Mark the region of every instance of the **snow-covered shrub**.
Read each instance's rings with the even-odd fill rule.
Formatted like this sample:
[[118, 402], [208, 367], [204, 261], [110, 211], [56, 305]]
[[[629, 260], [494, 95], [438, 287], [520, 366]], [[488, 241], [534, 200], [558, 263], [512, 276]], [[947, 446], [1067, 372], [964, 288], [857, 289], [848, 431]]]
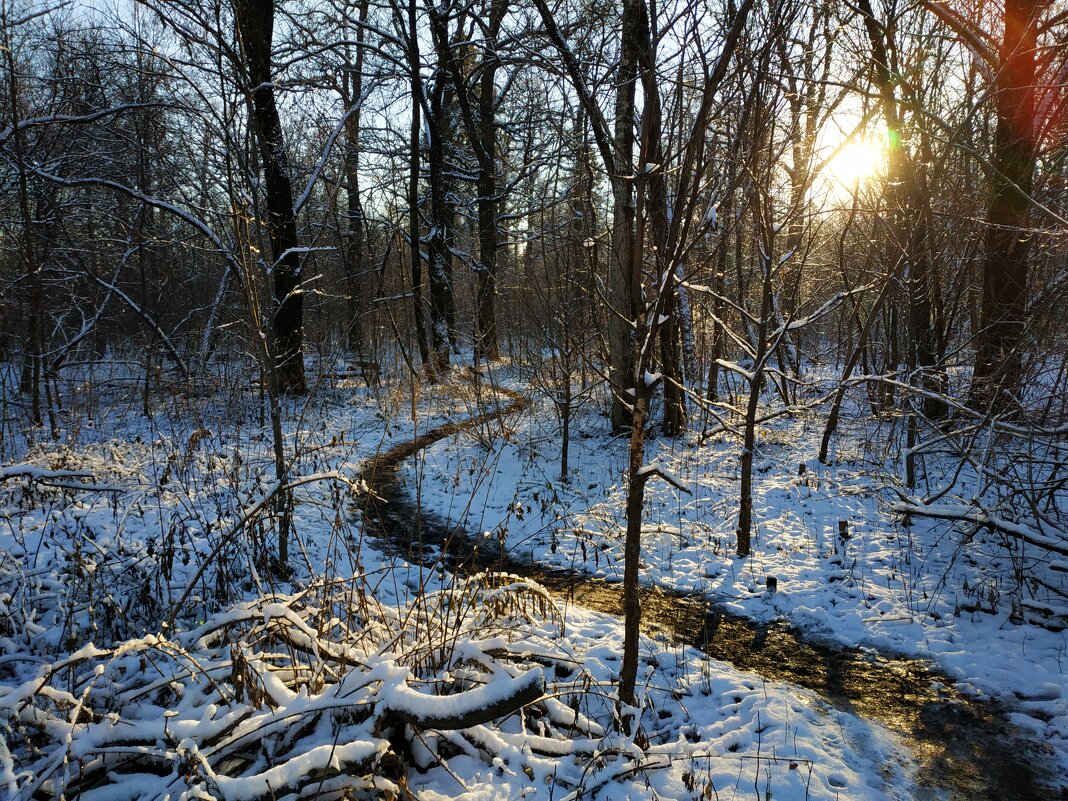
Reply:
[[[0, 753], [0, 783], [11, 797], [149, 798], [254, 799], [367, 797], [398, 792], [410, 765], [426, 767], [457, 753], [482, 757], [492, 766], [503, 760], [530, 774], [553, 772], [552, 761], [565, 754], [593, 754], [605, 730], [578, 709], [590, 681], [574, 657], [552, 642], [562, 623], [553, 601], [542, 587], [513, 577], [481, 575], [458, 588], [423, 594], [406, 608], [378, 604], [358, 579], [317, 584], [292, 595], [270, 595], [233, 606], [190, 631], [145, 636], [102, 648], [89, 644], [53, 663], [30, 657], [15, 669], [9, 656], [0, 697], [7, 750]], [[525, 707], [519, 718], [505, 727], [494, 724]], [[520, 734], [527, 750], [512, 748]]]

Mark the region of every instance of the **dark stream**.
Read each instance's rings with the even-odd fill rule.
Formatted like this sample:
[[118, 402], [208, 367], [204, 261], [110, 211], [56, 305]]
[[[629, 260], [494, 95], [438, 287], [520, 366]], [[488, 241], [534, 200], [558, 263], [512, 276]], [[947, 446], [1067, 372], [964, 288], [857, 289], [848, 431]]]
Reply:
[[[1049, 748], [1030, 740], [1006, 719], [1004, 709], [997, 704], [969, 699], [952, 689], [953, 680], [938, 672], [927, 661], [894, 655], [880, 655], [823, 641], [778, 622], [767, 626], [725, 611], [703, 597], [656, 588], [642, 589], [642, 625], [646, 631], [670, 634], [674, 641], [692, 645], [711, 656], [771, 680], [789, 682], [814, 691], [835, 708], [877, 722], [903, 735], [919, 763], [920, 800], [947, 798], [956, 801], [1047, 801], [1068, 798], [1068, 788], [1051, 773]], [[516, 399], [511, 406], [464, 423], [443, 425], [378, 457], [365, 468], [363, 476], [381, 500], [368, 495], [362, 509], [366, 533], [389, 544], [397, 555], [417, 563], [438, 564], [458, 574], [497, 570], [530, 577], [570, 604], [620, 616], [622, 585], [576, 572], [540, 566], [478, 543], [469, 533], [421, 511], [402, 485], [396, 470], [400, 462], [431, 443], [523, 405]]]

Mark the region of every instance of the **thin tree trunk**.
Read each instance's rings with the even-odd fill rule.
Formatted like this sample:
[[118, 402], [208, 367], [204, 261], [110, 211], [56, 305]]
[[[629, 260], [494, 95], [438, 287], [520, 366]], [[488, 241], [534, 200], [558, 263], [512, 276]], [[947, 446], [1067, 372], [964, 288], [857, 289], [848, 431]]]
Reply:
[[346, 272], [348, 302], [348, 317], [346, 333], [346, 345], [352, 351], [363, 354], [366, 348], [361, 321], [363, 307], [362, 300], [366, 295], [363, 275], [365, 271], [366, 256], [365, 217], [360, 194], [359, 169], [361, 118], [361, 106], [363, 99], [363, 78], [365, 27], [369, 14], [369, 0], [359, 0], [359, 22], [356, 28], [356, 45], [355, 60], [345, 79], [345, 112], [349, 112], [345, 125], [345, 140], [344, 163], [347, 207], [347, 227], [342, 255]]
[[[767, 333], [773, 308], [772, 295], [772, 266], [769, 256], [761, 255], [763, 277], [761, 315], [756, 332], [757, 341], [752, 374], [748, 381], [749, 391], [743, 434], [743, 447], [740, 460], [740, 479], [739, 488], [740, 502], [737, 532], [737, 556], [742, 557], [750, 555], [753, 514], [752, 475], [756, 435], [756, 421], [764, 375], [765, 362], [768, 357]], [[765, 246], [768, 254], [772, 251], [769, 241]]]
[[866, 351], [869, 333], [879, 314], [892, 284], [892, 279], [888, 277], [879, 293], [867, 318], [861, 328], [856, 346], [847, 359], [832, 403], [823, 434], [818, 458], [820, 462], [826, 464], [828, 459], [830, 441], [837, 427], [841, 408], [852, 372]]
[[13, 46], [9, 37], [5, 36], [5, 51], [8, 82], [11, 122], [14, 126], [13, 139], [15, 154], [18, 164], [18, 201], [23, 230], [22, 247], [28, 275], [29, 312], [27, 322], [27, 348], [24, 354], [23, 370], [20, 382], [20, 391], [31, 393], [31, 421], [36, 427], [43, 424], [41, 394], [43, 335], [43, 321], [40, 267], [37, 259], [34, 238], [34, 218], [30, 211], [28, 182], [26, 174], [24, 149], [18, 104], [19, 92]]
[[492, 0], [490, 27], [487, 43], [487, 51], [483, 59], [478, 101], [478, 119], [480, 147], [476, 149], [479, 165], [478, 184], [478, 209], [479, 263], [477, 271], [477, 323], [476, 356], [491, 361], [500, 358], [495, 304], [496, 296], [498, 237], [498, 213], [496, 167], [496, 132], [495, 109], [496, 95], [495, 78], [499, 60], [494, 48], [505, 8], [504, 0]]
[[419, 198], [421, 115], [423, 99], [417, 19], [417, 0], [409, 0], [407, 11], [408, 53], [412, 102], [409, 148], [410, 146], [408, 195], [413, 314], [417, 344], [422, 365], [433, 375], [428, 339], [425, 327], [422, 291], [422, 258], [420, 237]]

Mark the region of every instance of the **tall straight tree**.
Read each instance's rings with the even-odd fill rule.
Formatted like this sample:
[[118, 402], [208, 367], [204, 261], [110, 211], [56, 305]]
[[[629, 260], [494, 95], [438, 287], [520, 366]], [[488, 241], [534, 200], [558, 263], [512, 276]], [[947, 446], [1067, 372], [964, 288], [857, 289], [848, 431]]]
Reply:
[[409, 0], [404, 9], [395, 1], [393, 7], [397, 28], [404, 31], [411, 101], [411, 114], [408, 145], [409, 153], [407, 192], [408, 216], [408, 236], [410, 247], [410, 268], [412, 288], [413, 316], [417, 344], [421, 362], [425, 369], [432, 370], [430, 351], [424, 318], [422, 259], [420, 240], [419, 195], [419, 180], [421, 165], [420, 141], [424, 98], [417, 18], [417, 0]]
[[[1038, 103], [1039, 32], [1064, 14], [1057, 14], [1043, 23], [1041, 18], [1052, 6], [1039, 0], [1004, 0], [1001, 18], [1001, 41], [996, 49], [992, 44], [994, 37], [944, 3], [924, 0], [923, 6], [958, 34], [993, 77], [990, 95], [993, 99], [996, 124], [990, 170], [990, 188], [982, 281], [982, 299], [976, 343], [976, 355], [970, 394], [971, 405], [998, 414], [1012, 412], [1021, 379], [1021, 336], [1025, 330], [1028, 276], [1033, 232], [1028, 228], [1039, 149], [1039, 114]], [[1043, 91], [1056, 90], [1063, 81], [1056, 71]], [[1042, 58], [1043, 67], [1050, 67], [1052, 62], [1048, 55]]]
[[971, 393], [973, 402], [996, 413], [1010, 410], [1012, 394], [1020, 383], [1020, 338], [1024, 328], [1028, 272], [1032, 235], [1028, 229], [1031, 197], [1038, 150], [1036, 138], [1036, 67], [1038, 16], [1047, 5], [1037, 0], [1005, 0], [1001, 48], [993, 89], [997, 123], [995, 133], [991, 194], [988, 214], [980, 328]]
[[[455, 300], [453, 281], [453, 241], [456, 227], [455, 192], [452, 166], [449, 162], [449, 151], [454, 131], [454, 94], [447, 64], [447, 45], [438, 45], [437, 52], [438, 61], [433, 79], [427, 90], [427, 124], [428, 176], [430, 199], [430, 229], [427, 236], [428, 270], [431, 324], [430, 335], [432, 364], [435, 372], [447, 371], [450, 364], [450, 349], [455, 343]], [[447, 19], [440, 22], [445, 28], [444, 41], [448, 42]], [[431, 10], [432, 21], [438, 12]]]
[[495, 116], [497, 97], [495, 81], [500, 61], [496, 48], [501, 26], [507, 6], [504, 0], [490, 0], [490, 18], [485, 37], [485, 50], [479, 74], [477, 155], [479, 165], [478, 204], [479, 254], [477, 297], [477, 349], [480, 356], [488, 360], [497, 359], [500, 355], [496, 316], [497, 253], [499, 242], [498, 226], [497, 173], [497, 126]]
[[369, 14], [369, 0], [358, 0], [358, 19], [355, 26], [355, 59], [350, 63], [347, 57], [340, 83], [345, 121], [344, 166], [347, 207], [347, 226], [342, 253], [346, 275], [349, 315], [346, 336], [348, 348], [361, 353], [365, 347], [361, 320], [361, 298], [365, 291], [364, 280], [366, 257], [366, 220], [361, 198], [359, 169], [360, 153], [361, 113], [364, 100], [364, 85], [363, 80], [366, 30]]
[[[868, 0], [857, 0], [871, 48], [873, 73], [887, 130], [888, 148], [888, 187], [890, 195], [891, 230], [889, 235], [898, 265], [888, 275], [888, 280], [898, 277], [904, 280], [907, 291], [906, 363], [910, 373], [917, 373], [922, 386], [929, 389], [931, 373], [936, 364], [936, 338], [932, 317], [929, 266], [929, 229], [927, 211], [929, 200], [922, 164], [917, 163], [906, 142], [906, 124], [899, 106], [890, 54], [893, 43], [889, 36], [895, 25], [879, 23]], [[906, 471], [908, 488], [915, 485], [915, 461], [911, 451], [918, 433], [918, 422], [911, 397], [902, 400], [908, 406]], [[922, 406], [929, 416], [938, 417], [945, 413], [944, 403], [928, 397]]]
[[621, 429], [632, 423], [628, 391], [633, 390], [632, 377], [633, 322], [637, 312], [636, 304], [641, 289], [633, 281], [632, 271], [635, 249], [635, 204], [633, 180], [633, 164], [635, 140], [635, 98], [638, 75], [638, 61], [643, 41], [648, 40], [648, 17], [643, 0], [623, 0], [619, 57], [616, 78], [614, 133], [614, 159], [605, 166], [613, 172], [612, 189], [613, 195], [612, 244], [609, 262], [608, 298], [610, 306], [608, 320], [608, 342], [610, 378], [614, 391], [611, 419], [613, 428]]
[[234, 11], [238, 38], [247, 75], [250, 102], [250, 124], [255, 138], [264, 175], [266, 194], [267, 223], [272, 251], [271, 271], [275, 301], [273, 327], [276, 344], [276, 363], [274, 367], [280, 392], [299, 396], [307, 391], [303, 360], [303, 325], [302, 268], [295, 221], [293, 192], [282, 128], [276, 102], [271, 64], [274, 17], [274, 0], [234, 0]]

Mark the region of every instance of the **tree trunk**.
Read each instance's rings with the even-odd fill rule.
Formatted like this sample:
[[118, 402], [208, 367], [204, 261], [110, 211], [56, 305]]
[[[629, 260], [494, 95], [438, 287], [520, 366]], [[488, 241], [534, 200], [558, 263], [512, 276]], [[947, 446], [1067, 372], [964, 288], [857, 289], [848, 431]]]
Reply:
[[649, 391], [644, 385], [637, 385], [635, 393], [630, 432], [628, 483], [626, 506], [627, 527], [626, 531], [622, 605], [624, 614], [624, 647], [620, 673], [619, 701], [623, 704], [634, 706], [641, 613], [640, 602], [639, 572], [641, 543], [641, 529], [644, 506], [644, 493], [646, 478], [642, 473], [645, 443], [645, 425], [648, 407]]
[[422, 365], [432, 372], [428, 339], [425, 326], [422, 291], [422, 257], [420, 237], [419, 202], [419, 183], [421, 156], [420, 146], [421, 136], [421, 114], [423, 97], [418, 36], [416, 0], [408, 0], [407, 17], [408, 53], [412, 102], [409, 149], [409, 174], [408, 193], [409, 231], [413, 309], [413, 315], [417, 344]]
[[250, 120], [259, 149], [264, 172], [269, 235], [272, 249], [272, 273], [275, 304], [273, 325], [277, 344], [276, 364], [271, 367], [277, 371], [280, 392], [297, 396], [306, 392], [302, 347], [303, 325], [302, 267], [299, 253], [289, 168], [271, 72], [271, 55], [274, 15], [274, 0], [235, 0], [234, 8], [238, 35], [248, 74], [249, 93], [252, 101]]
[[630, 425], [629, 392], [632, 388], [633, 322], [636, 315], [636, 305], [640, 296], [640, 284], [635, 287], [631, 273], [635, 243], [635, 221], [633, 173], [635, 94], [638, 71], [638, 61], [643, 41], [648, 38], [648, 19], [643, 0], [623, 0], [619, 69], [616, 78], [614, 138], [615, 152], [611, 168], [616, 176], [612, 182], [613, 194], [612, 251], [610, 256], [608, 289], [610, 308], [608, 312], [608, 340], [610, 379], [614, 393], [611, 420], [613, 428], [618, 430]]
[[[709, 403], [717, 403], [719, 399], [719, 376], [720, 368], [719, 361], [723, 356], [725, 302], [723, 296], [725, 289], [725, 277], [729, 242], [724, 238], [719, 244], [713, 278], [713, 297], [712, 302], [714, 319], [712, 328], [706, 394]], [[728, 218], [734, 213], [729, 197], [721, 210], [721, 215]], [[704, 424], [707, 426], [707, 416]], [[735, 231], [735, 236], [740, 235]]]
[[359, 174], [359, 163], [361, 119], [361, 105], [363, 98], [363, 77], [365, 26], [369, 13], [369, 0], [359, 2], [359, 23], [356, 28], [356, 45], [355, 62], [346, 77], [344, 85], [344, 112], [348, 114], [345, 124], [344, 162], [347, 214], [347, 227], [342, 255], [346, 273], [348, 304], [348, 318], [345, 338], [347, 347], [352, 351], [363, 355], [366, 348], [361, 321], [363, 308], [362, 299], [365, 295], [363, 280], [366, 258], [365, 216], [360, 195]]
[[450, 345], [454, 335], [453, 275], [451, 245], [455, 223], [452, 202], [450, 198], [451, 181], [447, 175], [446, 154], [446, 142], [450, 133], [451, 121], [451, 94], [445, 82], [446, 67], [439, 62], [438, 71], [429, 95], [429, 135], [428, 150], [431, 214], [431, 230], [428, 237], [428, 273], [430, 291], [431, 319], [430, 341], [435, 373], [447, 370], [450, 363]]
[[[769, 240], [762, 249], [761, 261], [763, 278], [762, 289], [761, 315], [756, 328], [756, 348], [752, 373], [749, 379], [749, 393], [744, 424], [743, 445], [740, 461], [740, 504], [737, 531], [737, 556], [746, 557], [751, 553], [752, 511], [752, 474], [756, 435], [756, 421], [759, 408], [759, 402], [764, 376], [765, 363], [769, 357], [767, 335], [773, 309], [771, 243]], [[770, 233], [766, 238], [771, 239]]]
[[972, 404], [998, 414], [1011, 410], [1020, 380], [1020, 341], [1024, 328], [1029, 255], [1033, 235], [1028, 230], [1032, 186], [1037, 154], [1035, 108], [1037, 16], [1041, 7], [1037, 0], [1006, 0], [1000, 63], [993, 85], [997, 120], [991, 182], [992, 195], [988, 211], [980, 329], [971, 390]]
[[495, 189], [496, 182], [492, 173], [485, 173], [485, 180], [479, 180], [479, 223], [480, 257], [477, 269], [477, 321], [476, 360], [494, 361], [500, 358], [500, 350], [498, 338], [496, 316], [497, 236], [496, 227], [497, 212], [495, 199], [486, 200]]
[[498, 240], [498, 226], [496, 166], [495, 77], [499, 60], [494, 49], [505, 5], [502, 0], [492, 0], [490, 37], [487, 41], [487, 51], [483, 59], [478, 98], [478, 136], [481, 144], [476, 150], [479, 165], [478, 182], [478, 212], [479, 262], [477, 270], [477, 318], [476, 359], [481, 358], [491, 361], [500, 358], [495, 308]]
[[[901, 253], [899, 273], [905, 283], [908, 309], [906, 326], [907, 344], [906, 363], [909, 369], [917, 372], [920, 386], [925, 389], [937, 389], [938, 381], [931, 375], [937, 364], [935, 329], [932, 317], [929, 260], [929, 228], [926, 210], [930, 204], [922, 163], [918, 165], [904, 142], [904, 126], [896, 95], [896, 81], [890, 60], [886, 29], [875, 17], [869, 0], [858, 0], [871, 49], [873, 69], [887, 130], [889, 149], [888, 182], [891, 223], [889, 227], [895, 253]], [[933, 398], [924, 401], [924, 409], [930, 416], [940, 416], [945, 413], [945, 406]]]

